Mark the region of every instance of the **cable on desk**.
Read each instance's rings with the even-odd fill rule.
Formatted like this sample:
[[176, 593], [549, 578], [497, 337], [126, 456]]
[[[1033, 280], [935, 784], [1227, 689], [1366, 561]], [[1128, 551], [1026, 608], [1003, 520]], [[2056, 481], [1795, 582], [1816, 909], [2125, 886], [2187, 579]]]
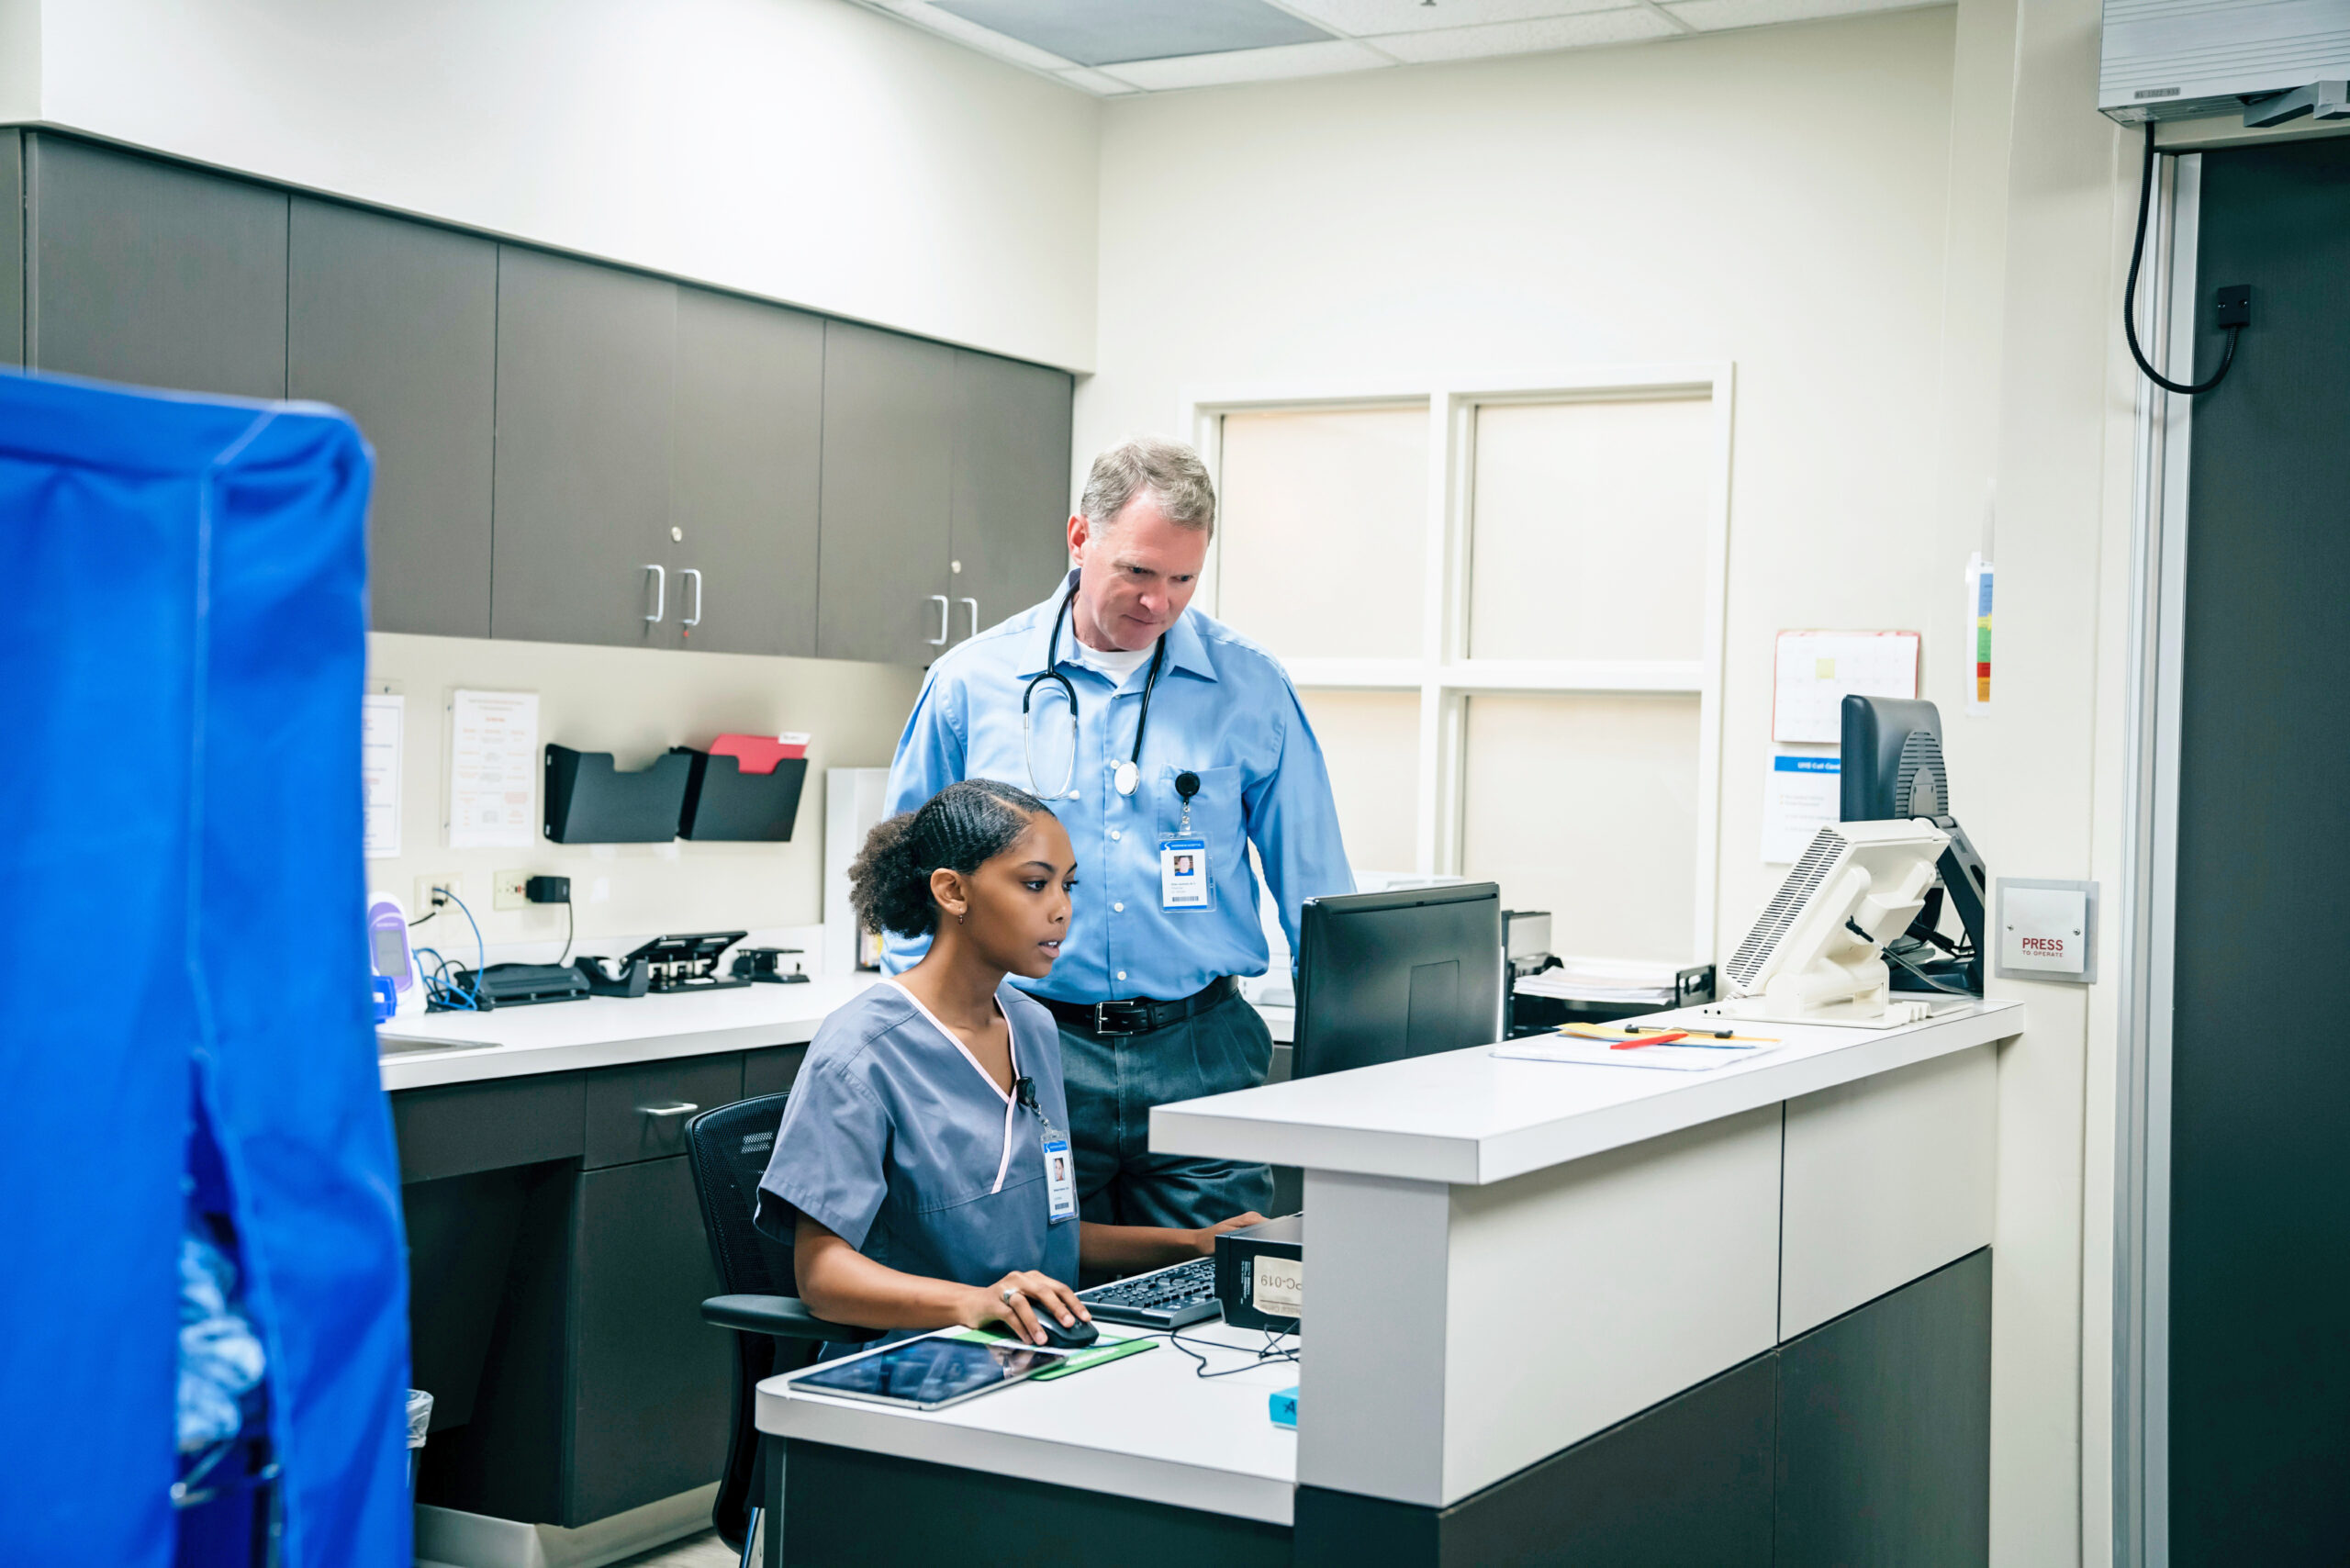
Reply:
[[[1280, 1340], [1289, 1337], [1291, 1331], [1267, 1330], [1265, 1346], [1255, 1352], [1250, 1361], [1233, 1367], [1210, 1372], [1208, 1358], [1189, 1347], [1180, 1330], [1170, 1328], [1164, 1331], [1171, 1346], [1195, 1362], [1194, 1377], [1203, 1379], [1221, 1377], [1254, 1370], [1270, 1361], [1299, 1362], [1302, 1348], [1279, 1349]], [[1230, 1347], [1205, 1340], [1192, 1341], [1213, 1350], [1245, 1350], [1246, 1347]]]

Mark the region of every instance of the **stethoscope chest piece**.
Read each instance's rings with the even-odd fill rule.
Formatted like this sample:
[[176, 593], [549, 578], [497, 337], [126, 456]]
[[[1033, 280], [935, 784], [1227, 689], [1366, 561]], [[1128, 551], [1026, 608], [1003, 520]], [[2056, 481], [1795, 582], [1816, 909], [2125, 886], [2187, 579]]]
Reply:
[[1132, 796], [1137, 788], [1139, 779], [1139, 768], [1134, 761], [1129, 760], [1118, 764], [1113, 775], [1113, 786], [1120, 796]]

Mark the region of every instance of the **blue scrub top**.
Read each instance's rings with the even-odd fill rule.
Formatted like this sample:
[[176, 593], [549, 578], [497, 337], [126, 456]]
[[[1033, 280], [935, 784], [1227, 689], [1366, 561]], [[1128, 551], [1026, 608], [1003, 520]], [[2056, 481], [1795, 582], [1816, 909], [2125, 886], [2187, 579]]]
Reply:
[[1079, 1222], [1049, 1223], [1043, 1123], [1064, 1134], [1069, 1125], [1056, 1022], [1044, 1007], [1006, 981], [995, 994], [1011, 1033], [1014, 1073], [1033, 1080], [1038, 1110], [1019, 1106], [1000, 1090], [965, 1048], [899, 984], [884, 980], [831, 1014], [819, 1028], [792, 1089], [759, 1192], [755, 1218], [761, 1230], [789, 1243], [798, 1213], [805, 1214], [875, 1261], [908, 1273], [984, 1286], [1015, 1270], [1036, 1270], [1074, 1287], [1079, 1276]]

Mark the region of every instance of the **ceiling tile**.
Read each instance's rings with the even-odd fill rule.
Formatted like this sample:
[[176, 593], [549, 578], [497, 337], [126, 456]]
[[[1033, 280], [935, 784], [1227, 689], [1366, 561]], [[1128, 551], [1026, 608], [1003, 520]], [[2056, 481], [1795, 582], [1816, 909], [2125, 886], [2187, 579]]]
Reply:
[[1685, 0], [1667, 6], [1678, 17], [1703, 30], [1717, 30], [1830, 17], [1867, 12], [1895, 10], [1938, 3], [1938, 0]]
[[1079, 64], [1091, 66], [1296, 45], [1327, 39], [1325, 29], [1260, 0], [933, 0], [936, 8]]
[[1626, 0], [1439, 0], [1433, 5], [1418, 0], [1281, 0], [1286, 7], [1347, 35], [1372, 38], [1394, 33], [1448, 29], [1505, 22], [1531, 20], [1622, 7]]
[[1156, 91], [1341, 73], [1392, 65], [1393, 60], [1368, 46], [1341, 39], [1324, 42], [1121, 64], [1107, 73], [1141, 88]]
[[1678, 34], [1672, 23], [1643, 6], [1541, 19], [1382, 36], [1376, 40], [1378, 48], [1409, 64], [1655, 39]]
[[1058, 56], [978, 25], [924, 0], [880, 0], [881, 8], [962, 44], [1031, 69], [1056, 72], [1068, 68], [1072, 62]]

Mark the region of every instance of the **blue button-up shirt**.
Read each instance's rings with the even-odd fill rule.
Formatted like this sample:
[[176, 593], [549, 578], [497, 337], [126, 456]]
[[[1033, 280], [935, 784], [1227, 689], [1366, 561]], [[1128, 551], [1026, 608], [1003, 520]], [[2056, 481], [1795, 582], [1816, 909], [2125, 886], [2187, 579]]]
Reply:
[[[1133, 796], [1118, 795], [1113, 776], [1133, 753], [1147, 666], [1113, 692], [1111, 677], [1077, 661], [1075, 631], [1063, 625], [1058, 667], [1078, 691], [1077, 756], [1071, 783], [1069, 708], [1057, 682], [1038, 683], [1031, 704], [1034, 777], [1023, 744], [1022, 693], [1046, 666], [1046, 644], [1067, 588], [957, 646], [934, 663], [899, 745], [890, 779], [886, 810], [910, 812], [953, 781], [993, 778], [1046, 797], [1071, 837], [1079, 865], [1070, 926], [1050, 976], [1024, 988], [1063, 1002], [1185, 998], [1220, 977], [1262, 975], [1269, 957], [1247, 845], [1253, 841], [1293, 953], [1302, 900], [1353, 890], [1324, 758], [1287, 673], [1270, 655], [1198, 610], [1187, 610], [1169, 630]], [[1163, 910], [1160, 841], [1178, 836], [1203, 839], [1213, 904], [1205, 910]], [[927, 941], [890, 938], [883, 968], [899, 973], [920, 958]], [[1175, 779], [1186, 770], [1199, 777], [1186, 833]]]

